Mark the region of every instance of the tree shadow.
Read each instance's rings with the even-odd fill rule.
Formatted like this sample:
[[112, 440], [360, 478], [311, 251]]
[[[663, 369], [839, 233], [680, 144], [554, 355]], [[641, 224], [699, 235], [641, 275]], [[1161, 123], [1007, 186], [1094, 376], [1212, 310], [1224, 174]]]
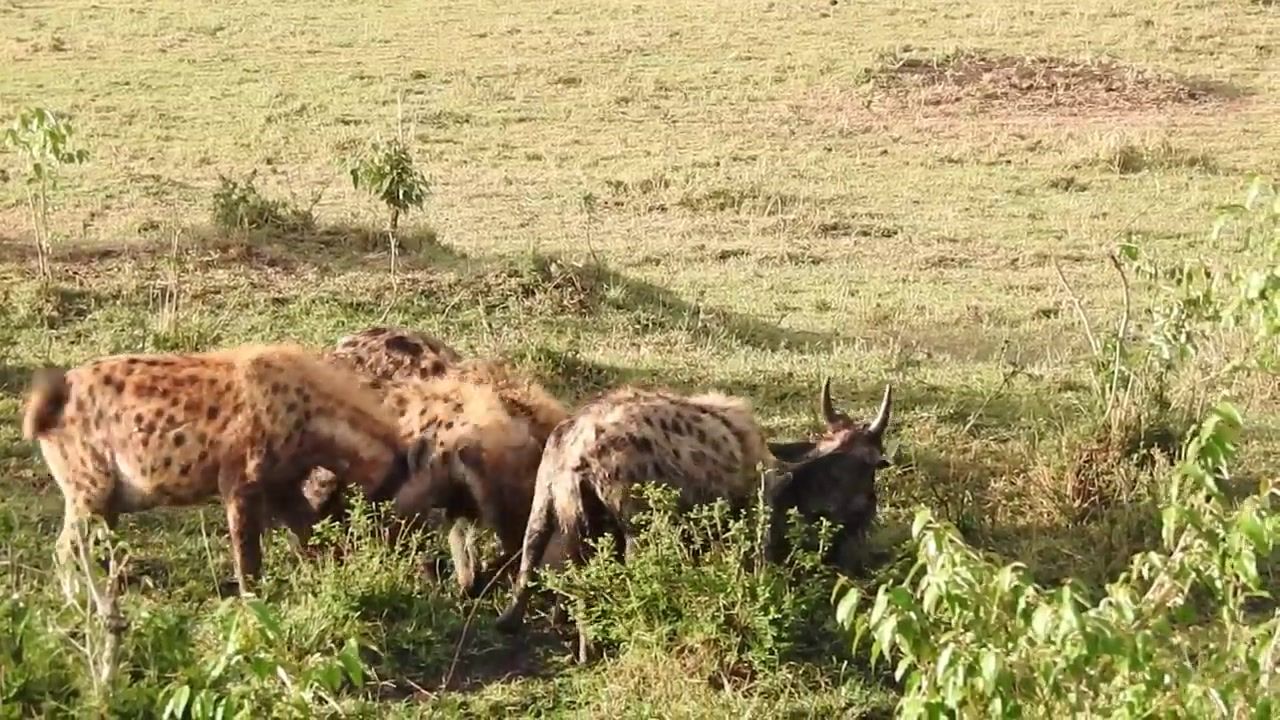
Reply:
[[[159, 260], [173, 255], [175, 249], [184, 256], [195, 250], [199, 251], [201, 262], [212, 265], [302, 269], [347, 270], [365, 268], [384, 270], [389, 263], [389, 241], [385, 230], [358, 223], [338, 222], [333, 223], [237, 230], [226, 230], [202, 223], [167, 232], [157, 228], [143, 230], [136, 238], [100, 242], [66, 241], [56, 246], [51, 260], [56, 269], [74, 273], [89, 264], [113, 261]], [[465, 258], [464, 254], [441, 241], [437, 230], [428, 225], [403, 226], [398, 233], [398, 263], [406, 269], [433, 267]], [[34, 273], [35, 249], [31, 242], [12, 236], [0, 235], [0, 264], [31, 264]]]
[[[390, 240], [385, 230], [358, 223], [338, 222], [292, 228], [269, 228], [231, 232], [207, 226], [194, 229], [192, 234], [200, 248], [212, 252], [207, 261], [216, 265], [240, 265], [286, 269], [322, 269], [326, 270], [387, 269], [390, 257]], [[429, 225], [407, 225], [397, 232], [397, 264], [407, 270], [418, 269], [456, 262], [466, 256], [454, 248], [441, 242], [438, 232]]]
[[597, 262], [575, 263], [555, 255], [534, 253], [527, 260], [527, 269], [550, 286], [573, 286], [582, 297], [578, 304], [586, 313], [609, 309], [633, 314], [637, 325], [653, 331], [680, 331], [696, 338], [731, 342], [762, 350], [796, 349], [827, 350], [856, 339], [829, 333], [787, 329], [744, 313], [690, 302], [667, 288], [631, 277]]

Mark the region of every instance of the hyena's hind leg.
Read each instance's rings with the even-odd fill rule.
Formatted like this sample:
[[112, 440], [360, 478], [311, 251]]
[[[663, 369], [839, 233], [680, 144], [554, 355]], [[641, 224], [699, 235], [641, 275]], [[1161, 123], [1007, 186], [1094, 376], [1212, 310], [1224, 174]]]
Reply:
[[[513, 633], [522, 625], [531, 591], [529, 587], [533, 574], [540, 565], [554, 529], [553, 523], [557, 520], [556, 505], [551, 487], [545, 482], [539, 482], [536, 486], [524, 537], [520, 566], [512, 587], [513, 599], [496, 621], [497, 630], [506, 633]], [[576, 524], [574, 530], [564, 532], [564, 547], [576, 547], [577, 543], [570, 537], [577, 534]]]
[[82, 543], [89, 539], [82, 522], [95, 517], [102, 519], [108, 528], [114, 530], [117, 523], [117, 512], [112, 502], [116, 481], [113, 469], [103, 456], [91, 453], [69, 456], [59, 444], [48, 441], [41, 441], [41, 450], [47, 466], [64, 497], [64, 509], [62, 527], [55, 545], [55, 555], [59, 582], [65, 595], [70, 599], [75, 595], [75, 579], [83, 573], [89, 573], [88, 581], [100, 612], [106, 613], [109, 588], [96, 583], [91, 575], [96, 569], [105, 570], [109, 578], [115, 575], [117, 569], [111, 566], [108, 556], [100, 554], [92, 558]]
[[[258, 579], [261, 575], [262, 559], [261, 537], [268, 517], [264, 484], [265, 458], [260, 455], [248, 457], [243, 466], [224, 465], [219, 478], [219, 490], [224, 503], [233, 556], [235, 572], [234, 583], [242, 596], [250, 593], [249, 581]], [[230, 583], [224, 583], [220, 590], [228, 594]]]

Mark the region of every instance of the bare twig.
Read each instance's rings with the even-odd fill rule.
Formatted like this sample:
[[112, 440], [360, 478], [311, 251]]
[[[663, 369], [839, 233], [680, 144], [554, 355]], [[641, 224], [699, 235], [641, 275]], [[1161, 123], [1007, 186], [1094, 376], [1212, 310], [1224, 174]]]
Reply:
[[1068, 295], [1082, 324], [1094, 356], [1098, 357], [1101, 353], [1101, 348], [1094, 333], [1090, 322], [1077, 295], [1071, 287], [1056, 259], [1051, 257], [1051, 262], [1063, 288]]
[[[100, 691], [110, 686], [116, 672], [122, 637], [126, 625], [118, 606], [118, 590], [125, 561], [116, 557], [115, 548], [108, 545], [108, 575], [105, 585], [100, 587], [94, 578], [93, 561], [90, 555], [90, 531], [82, 523], [77, 529], [73, 557], [85, 580], [85, 585], [91, 604], [83, 610], [86, 625], [83, 644], [74, 643], [86, 657], [96, 690]], [[104, 635], [101, 648], [96, 648], [90, 626], [94, 621], [91, 608], [97, 609]], [[74, 592], [68, 592], [68, 600], [77, 605]]]
[[[1022, 372], [1021, 365], [1014, 359], [1009, 365], [997, 387], [985, 396], [982, 402], [971, 414], [960, 434], [967, 434], [973, 427], [977, 420], [996, 396], [1000, 394], [1010, 381]], [[1003, 355], [1009, 344], [1007, 337], [1002, 344], [1001, 353]]]
[[1108, 256], [1112, 265], [1120, 276], [1123, 293], [1123, 304], [1122, 313], [1118, 325], [1113, 362], [1111, 387], [1107, 397], [1107, 405], [1104, 418], [1110, 420], [1113, 407], [1118, 388], [1122, 366], [1121, 361], [1130, 319], [1131, 303], [1130, 288], [1127, 277], [1118, 257], [1113, 253]]
[[442, 682], [442, 687], [447, 688], [451, 682], [463, 648], [465, 644], [467, 634], [482, 601], [497, 580], [517, 558], [522, 556], [523, 550], [514, 553], [496, 570], [473, 603], [461, 631], [450, 666]]

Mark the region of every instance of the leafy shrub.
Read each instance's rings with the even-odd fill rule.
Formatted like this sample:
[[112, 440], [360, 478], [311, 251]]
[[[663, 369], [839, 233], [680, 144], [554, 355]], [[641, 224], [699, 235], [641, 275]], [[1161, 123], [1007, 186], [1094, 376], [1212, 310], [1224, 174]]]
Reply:
[[256, 171], [252, 171], [242, 181], [219, 175], [219, 185], [213, 196], [213, 219], [216, 226], [225, 230], [252, 230], [271, 229], [291, 231], [310, 229], [315, 223], [309, 211], [294, 208], [284, 201], [266, 198], [255, 186]]
[[[1172, 267], [1146, 255], [1134, 244], [1122, 249], [1141, 275], [1155, 283], [1159, 301], [1154, 305], [1150, 341], [1167, 364], [1184, 363], [1207, 353], [1222, 353], [1225, 347], [1243, 350], [1230, 357], [1213, 356], [1208, 359], [1219, 364], [1215, 376], [1246, 368], [1274, 369], [1280, 353], [1274, 342], [1268, 342], [1280, 335], [1280, 188], [1273, 182], [1257, 176], [1252, 182], [1243, 202], [1222, 207], [1210, 238], [1216, 241], [1229, 237], [1236, 239], [1236, 253], [1224, 258], [1187, 260]], [[1244, 333], [1245, 344], [1232, 346], [1223, 342], [1223, 331]]]
[[[1219, 401], [1184, 441], [1178, 463], [1160, 484], [1161, 538], [1159, 549], [1132, 555], [1128, 570], [1101, 591], [1071, 580], [1052, 592], [1035, 584], [1020, 563], [999, 564], [966, 545], [955, 530], [921, 509], [912, 528], [914, 564], [905, 577], [882, 584], [866, 614], [860, 588], [849, 589], [838, 604], [837, 619], [853, 632], [855, 646], [869, 638], [873, 662], [882, 657], [896, 662], [895, 678], [905, 683], [898, 709], [905, 717], [1142, 716], [1181, 714], [1197, 717], [1273, 717], [1277, 712], [1276, 652], [1280, 641], [1280, 615], [1269, 583], [1280, 535], [1280, 517], [1271, 511], [1280, 488], [1265, 487], [1234, 504], [1225, 490], [1243, 422], [1231, 404]], [[1168, 270], [1130, 245], [1120, 253], [1157, 287], [1148, 345], [1137, 349], [1126, 346], [1128, 283], [1125, 314], [1105, 354], [1091, 336], [1099, 378], [1109, 379], [1099, 396], [1107, 402], [1104, 418], [1124, 417], [1124, 411], [1185, 412], [1193, 405], [1132, 404], [1132, 388], [1164, 388], [1169, 377], [1189, 375], [1196, 399], [1217, 392], [1221, 379], [1243, 369], [1268, 369], [1274, 366], [1280, 318], [1280, 203], [1273, 183], [1255, 179], [1244, 204], [1226, 208], [1213, 234], [1232, 228], [1242, 247], [1241, 260], [1190, 261]]]
[[69, 665], [67, 656], [61, 652], [61, 640], [50, 630], [48, 613], [40, 607], [32, 606], [16, 595], [0, 600], [0, 718], [5, 719], [48, 715], [60, 707], [73, 704], [76, 697], [73, 668]]
[[223, 601], [216, 610], [214, 625], [218, 630], [220, 651], [207, 657], [197, 666], [186, 670], [183, 678], [174, 681], [161, 695], [163, 706], [162, 718], [193, 718], [313, 717], [318, 708], [327, 706], [339, 710], [334, 695], [348, 684], [358, 687], [364, 683], [366, 672], [360, 656], [360, 646], [354, 639], [346, 638], [337, 652], [317, 652], [296, 658], [282, 643], [284, 632], [279, 615], [259, 599]]
[[584, 623], [593, 642], [603, 648], [663, 650], [707, 672], [717, 681], [752, 678], [776, 669], [786, 659], [804, 651], [811, 638], [830, 636], [829, 618], [825, 611], [834, 574], [819, 561], [832, 532], [830, 527], [806, 531], [793, 523], [793, 546], [810, 548], [794, 551], [787, 564], [773, 564], [762, 561], [769, 509], [760, 505], [734, 518], [724, 501], [697, 507], [683, 515], [676, 508], [676, 491], [662, 486], [638, 487], [650, 508], [634, 517], [635, 546], [625, 565], [616, 562], [608, 534], [594, 545], [596, 552], [586, 564], [543, 573], [543, 585], [566, 599], [573, 618]]
[[439, 586], [422, 581], [422, 565], [428, 553], [439, 551], [439, 541], [434, 532], [409, 532], [392, 543], [392, 536], [401, 521], [385, 506], [374, 506], [358, 495], [351, 498], [347, 521], [341, 525], [329, 520], [317, 526], [311, 561], [301, 564], [287, 583], [307, 588], [307, 592], [290, 598], [280, 609], [290, 621], [284, 634], [296, 652], [319, 652], [331, 647], [332, 637], [358, 637], [377, 657], [379, 672], [400, 672], [409, 664], [415, 671], [443, 665], [452, 653], [452, 637], [462, 622], [447, 593], [442, 593]]
[[407, 145], [399, 137], [386, 141], [378, 140], [371, 143], [367, 151], [353, 158], [348, 169], [354, 188], [365, 191], [386, 205], [389, 211], [389, 229], [394, 234], [397, 230], [400, 215], [412, 209], [422, 209], [430, 186], [425, 177], [416, 167]]
[[1257, 602], [1271, 599], [1260, 581], [1258, 561], [1269, 557], [1280, 540], [1280, 518], [1268, 512], [1276, 489], [1266, 490], [1229, 511], [1218, 483], [1235, 451], [1241, 420], [1233, 408], [1222, 404], [1188, 441], [1184, 460], [1168, 483], [1163, 520], [1163, 548], [1133, 556], [1130, 568], [1095, 601], [1082, 585], [1072, 581], [1051, 592], [1031, 582], [1019, 562], [998, 566], [965, 544], [956, 531], [921, 509], [912, 528], [915, 564], [905, 580], [880, 586], [869, 614], [861, 614], [862, 594], [856, 587], [846, 592], [836, 612], [842, 624], [853, 629], [856, 644], [869, 637], [873, 662], [880, 657], [897, 661], [895, 677], [906, 682], [899, 709], [903, 717], [1016, 717], [1049, 715], [1139, 717], [1179, 708], [1189, 716], [1272, 717], [1275, 690], [1271, 657], [1280, 634], [1280, 613], [1257, 613]]
[[72, 149], [74, 129], [69, 119], [62, 114], [39, 107], [23, 110], [0, 137], [4, 145], [21, 155], [25, 164], [27, 198], [35, 232], [38, 268], [42, 280], [52, 279], [49, 264], [52, 240], [48, 222], [50, 195], [58, 184], [60, 170], [63, 166], [83, 164], [89, 159], [85, 149]]

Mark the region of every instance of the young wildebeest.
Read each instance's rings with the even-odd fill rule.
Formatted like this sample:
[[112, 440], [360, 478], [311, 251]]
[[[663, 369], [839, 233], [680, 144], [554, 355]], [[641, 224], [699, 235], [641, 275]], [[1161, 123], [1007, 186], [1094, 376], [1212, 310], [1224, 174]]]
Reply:
[[69, 370], [44, 369], [35, 376], [22, 427], [26, 439], [38, 439], [42, 456], [65, 498], [64, 524], [56, 549], [63, 565], [71, 552], [76, 519], [92, 513], [114, 526], [117, 515], [162, 506], [193, 505], [219, 493], [226, 507], [237, 581], [243, 593], [261, 568], [260, 537], [267, 514], [274, 514], [298, 534], [307, 531], [301, 482], [313, 467], [325, 467], [358, 484], [373, 501], [392, 499], [410, 476], [409, 456], [422, 457], [402, 443], [394, 415], [351, 373], [331, 365], [297, 346], [250, 346], [196, 354], [119, 355], [99, 359]]
[[[743, 508], [758, 491], [758, 464], [765, 465], [765, 493], [775, 512], [771, 537], [777, 539], [785, 529], [785, 512], [794, 507], [809, 521], [822, 516], [841, 526], [844, 533], [859, 533], [873, 521], [876, 505], [874, 475], [884, 465], [882, 439], [890, 418], [891, 388], [887, 386], [877, 417], [868, 425], [858, 424], [832, 406], [829, 378], [822, 387], [821, 403], [827, 430], [815, 441], [767, 444], [746, 400], [716, 393], [691, 396], [630, 388], [613, 390], [588, 403], [551, 433], [540, 465], [512, 602], [498, 619], [499, 630], [513, 633], [521, 624], [530, 593], [528, 584], [543, 555], [550, 534], [557, 528], [562, 534], [566, 558], [581, 561], [584, 537], [611, 530], [623, 555], [631, 542], [627, 520], [644, 504], [632, 491], [637, 483], [660, 482], [678, 489], [680, 508], [722, 499]], [[585, 657], [587, 641], [579, 629], [580, 654]]]

